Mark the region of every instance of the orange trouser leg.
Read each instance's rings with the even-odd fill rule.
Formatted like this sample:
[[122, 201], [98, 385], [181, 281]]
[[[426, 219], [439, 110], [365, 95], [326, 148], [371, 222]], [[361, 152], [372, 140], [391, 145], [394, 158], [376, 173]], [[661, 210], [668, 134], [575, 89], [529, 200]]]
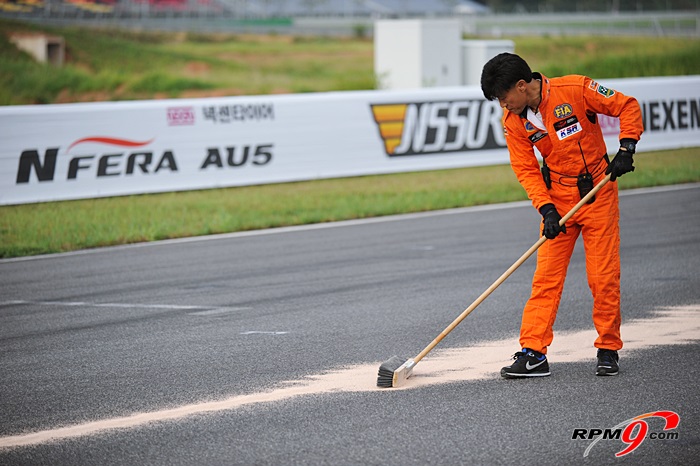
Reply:
[[620, 335], [621, 316], [620, 311], [620, 264], [619, 211], [617, 183], [608, 183], [599, 193], [594, 203], [587, 207], [576, 220], [582, 225], [582, 233], [584, 244], [588, 282], [594, 301], [592, 314], [594, 325], [599, 335], [593, 346], [604, 349], [619, 350], [623, 345]]
[[[558, 235], [554, 240], [547, 240], [539, 249], [537, 255], [537, 267], [533, 278], [532, 293], [523, 311], [520, 338], [520, 345], [545, 354], [553, 339], [553, 326], [562, 294], [568, 266], [579, 234], [583, 235], [588, 283], [594, 299], [593, 319], [598, 335], [594, 345], [599, 348], [618, 350], [623, 346], [620, 336], [620, 270], [619, 247], [619, 210], [616, 183], [609, 183], [597, 193], [595, 203], [584, 206], [567, 224], [567, 233]], [[578, 202], [578, 195], [572, 195], [571, 189], [555, 188], [551, 194], [562, 216]]]
[[525, 306], [522, 317], [520, 343], [523, 348], [528, 348], [543, 353], [547, 353], [547, 348], [553, 340], [553, 333], [552, 329], [556, 316], [564, 285], [567, 270], [580, 229], [577, 225], [571, 225], [567, 224], [567, 233], [558, 235], [554, 240], [547, 240], [539, 249], [537, 253], [537, 265], [533, 280], [531, 295]]

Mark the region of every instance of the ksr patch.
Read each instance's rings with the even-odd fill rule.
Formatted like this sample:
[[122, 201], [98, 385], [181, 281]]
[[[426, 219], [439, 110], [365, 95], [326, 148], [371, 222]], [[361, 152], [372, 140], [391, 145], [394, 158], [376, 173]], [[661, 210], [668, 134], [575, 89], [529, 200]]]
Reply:
[[575, 115], [565, 120], [559, 121], [554, 124], [555, 131], [559, 140], [562, 140], [567, 138], [582, 131], [582, 127]]

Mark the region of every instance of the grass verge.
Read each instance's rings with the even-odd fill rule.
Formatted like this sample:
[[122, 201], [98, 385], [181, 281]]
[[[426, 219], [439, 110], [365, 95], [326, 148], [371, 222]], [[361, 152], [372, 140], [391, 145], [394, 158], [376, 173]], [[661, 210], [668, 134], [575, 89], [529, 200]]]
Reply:
[[[0, 257], [5, 258], [67, 251], [113, 245], [294, 225], [325, 222], [522, 200], [527, 198], [508, 165], [494, 166], [325, 180], [186, 192], [144, 195], [0, 207]], [[644, 153], [635, 156], [636, 171], [617, 180], [621, 189], [694, 182], [700, 181], [700, 147], [676, 150]]]

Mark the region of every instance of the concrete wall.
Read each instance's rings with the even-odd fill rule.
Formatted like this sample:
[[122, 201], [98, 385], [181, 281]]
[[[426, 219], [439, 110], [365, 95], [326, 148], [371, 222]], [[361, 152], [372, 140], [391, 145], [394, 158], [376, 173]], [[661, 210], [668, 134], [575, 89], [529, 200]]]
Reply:
[[28, 53], [41, 63], [48, 63], [55, 66], [62, 66], [65, 58], [65, 43], [62, 37], [41, 34], [21, 33], [15, 33], [10, 36], [10, 41], [16, 45], [19, 49]]

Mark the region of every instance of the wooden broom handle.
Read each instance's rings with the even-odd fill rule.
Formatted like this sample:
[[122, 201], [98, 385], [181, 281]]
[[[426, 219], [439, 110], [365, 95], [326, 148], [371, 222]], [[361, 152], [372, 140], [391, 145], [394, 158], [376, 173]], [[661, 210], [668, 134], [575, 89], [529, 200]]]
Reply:
[[[414, 359], [415, 363], [419, 362], [425, 356], [466, 317], [477, 307], [539, 248], [548, 239], [542, 235], [537, 242], [532, 246], [465, 310], [422, 351]], [[559, 224], [563, 225], [585, 204], [609, 181], [611, 176], [608, 174], [560, 220]]]

